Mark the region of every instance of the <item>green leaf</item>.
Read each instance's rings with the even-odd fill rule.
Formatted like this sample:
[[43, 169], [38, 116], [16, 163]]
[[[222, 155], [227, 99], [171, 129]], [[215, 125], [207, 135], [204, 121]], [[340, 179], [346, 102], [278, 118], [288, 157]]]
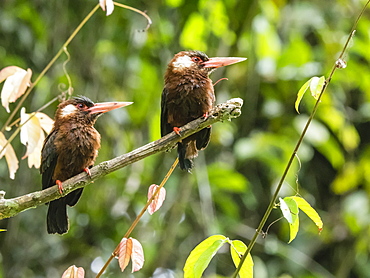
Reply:
[[295, 108], [298, 114], [299, 114], [299, 105], [302, 99], [304, 94], [308, 88], [310, 84], [310, 82], [312, 78], [308, 80], [299, 90], [295, 104]]
[[310, 87], [311, 95], [317, 100], [320, 94], [325, 83], [325, 77], [323, 76], [319, 77], [321, 78], [317, 77], [312, 77], [310, 81]]
[[299, 114], [299, 105], [304, 95], [308, 88], [309, 87], [310, 87], [311, 95], [317, 100], [320, 94], [325, 83], [325, 77], [323, 76], [319, 77], [313, 77], [306, 82], [300, 89], [297, 95], [297, 98], [295, 104], [295, 108], [298, 114]]
[[[228, 242], [230, 242], [230, 250], [232, 258], [233, 261], [235, 266], [238, 267], [241, 258], [247, 249], [247, 247], [242, 241], [238, 240], [233, 240]], [[239, 277], [242, 278], [253, 278], [253, 267], [254, 265], [251, 254], [248, 254], [246, 259], [241, 269], [240, 268]]]
[[292, 199], [297, 203], [299, 209], [300, 209], [315, 223], [319, 230], [319, 232], [321, 232], [323, 228], [323, 223], [320, 216], [319, 215], [316, 211], [316, 210], [312, 208], [310, 204], [304, 199], [300, 197], [295, 196], [293, 197], [289, 197]]
[[288, 220], [290, 229], [290, 238], [288, 243], [295, 239], [299, 229], [299, 221], [298, 212], [299, 214], [298, 206], [295, 200], [290, 197], [286, 197], [283, 199], [279, 198], [280, 202], [280, 207], [283, 213], [284, 217]]
[[196, 278], [201, 277], [204, 271], [208, 267], [209, 263], [214, 256], [217, 252], [227, 240], [229, 239], [222, 235], [215, 235], [209, 237], [196, 246], [192, 251], [186, 261], [184, 268], [184, 278]]

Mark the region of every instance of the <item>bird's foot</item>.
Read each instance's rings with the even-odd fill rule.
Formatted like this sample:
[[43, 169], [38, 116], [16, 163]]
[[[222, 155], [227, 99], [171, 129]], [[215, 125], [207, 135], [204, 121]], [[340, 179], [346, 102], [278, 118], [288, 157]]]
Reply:
[[173, 127], [173, 130], [177, 135], [182, 136], [180, 134], [181, 128], [177, 127]]
[[63, 195], [63, 189], [62, 182], [60, 180], [56, 180], [56, 184], [58, 185], [58, 188], [60, 195]]
[[91, 179], [91, 172], [89, 168], [84, 168], [84, 170], [83, 171], [87, 173], [87, 174]]
[[202, 117], [202, 118], [207, 119], [209, 115], [209, 113], [207, 112], [203, 114]]

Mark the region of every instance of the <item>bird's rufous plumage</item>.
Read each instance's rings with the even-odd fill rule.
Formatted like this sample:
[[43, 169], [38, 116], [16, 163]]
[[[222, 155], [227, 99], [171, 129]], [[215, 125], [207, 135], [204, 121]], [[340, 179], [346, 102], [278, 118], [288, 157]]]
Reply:
[[[164, 78], [165, 82], [161, 102], [161, 135], [163, 136], [173, 131], [178, 132], [178, 128], [202, 116], [207, 116], [213, 107], [215, 102], [215, 97], [212, 80], [208, 77], [216, 68], [243, 61], [246, 58], [222, 57], [209, 58], [204, 52], [196, 51], [183, 51], [176, 54], [173, 59], [169, 62]], [[178, 152], [180, 168], [190, 171], [193, 166], [193, 158], [198, 155], [198, 151], [204, 149], [209, 143], [211, 131], [211, 127], [208, 127], [184, 139], [178, 143]]]
[[[60, 103], [56, 112], [54, 125], [52, 130], [45, 140], [42, 150], [40, 172], [42, 175], [42, 188], [45, 189], [70, 178], [92, 167], [100, 149], [100, 135], [93, 125], [100, 114], [131, 104], [128, 102], [116, 102], [94, 103], [86, 97], [80, 96]], [[68, 231], [67, 205], [74, 206], [78, 201], [84, 189], [80, 188], [59, 199], [50, 202], [47, 215], [47, 229], [48, 233], [55, 233], [62, 234]]]

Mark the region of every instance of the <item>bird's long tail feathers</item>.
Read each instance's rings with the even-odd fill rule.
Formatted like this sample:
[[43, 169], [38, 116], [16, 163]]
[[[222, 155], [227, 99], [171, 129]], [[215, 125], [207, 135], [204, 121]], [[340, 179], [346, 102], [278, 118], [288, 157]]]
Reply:
[[58, 199], [50, 202], [49, 205], [47, 216], [47, 230], [49, 234], [56, 234], [54, 233], [62, 234], [66, 233], [68, 230], [68, 222], [67, 209], [65, 201], [65, 197]]
[[178, 143], [178, 153], [180, 168], [189, 172], [190, 172], [193, 167], [193, 161], [192, 159], [197, 156], [198, 152], [195, 146], [195, 142], [193, 141], [189, 141], [191, 142], [182, 143]]

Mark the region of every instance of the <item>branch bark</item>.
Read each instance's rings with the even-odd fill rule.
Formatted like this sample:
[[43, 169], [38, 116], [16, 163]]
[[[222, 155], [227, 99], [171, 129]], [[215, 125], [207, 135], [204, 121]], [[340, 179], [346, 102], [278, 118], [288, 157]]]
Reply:
[[108, 174], [149, 156], [173, 148], [179, 141], [216, 122], [222, 122], [226, 120], [230, 121], [233, 118], [239, 117], [241, 113], [241, 108], [243, 104], [243, 100], [239, 98], [234, 98], [218, 105], [211, 111], [206, 119], [199, 118], [181, 127], [180, 136], [173, 132], [155, 141], [149, 143], [135, 150], [99, 164], [90, 169], [91, 177], [87, 176], [87, 174], [83, 172], [63, 182], [63, 195], [60, 195], [57, 185], [51, 187], [44, 190], [30, 193], [25, 195], [10, 199], [5, 199], [5, 192], [0, 190], [0, 219], [12, 217], [25, 210], [36, 207], [66, 195], [76, 189], [84, 187], [98, 179]]

